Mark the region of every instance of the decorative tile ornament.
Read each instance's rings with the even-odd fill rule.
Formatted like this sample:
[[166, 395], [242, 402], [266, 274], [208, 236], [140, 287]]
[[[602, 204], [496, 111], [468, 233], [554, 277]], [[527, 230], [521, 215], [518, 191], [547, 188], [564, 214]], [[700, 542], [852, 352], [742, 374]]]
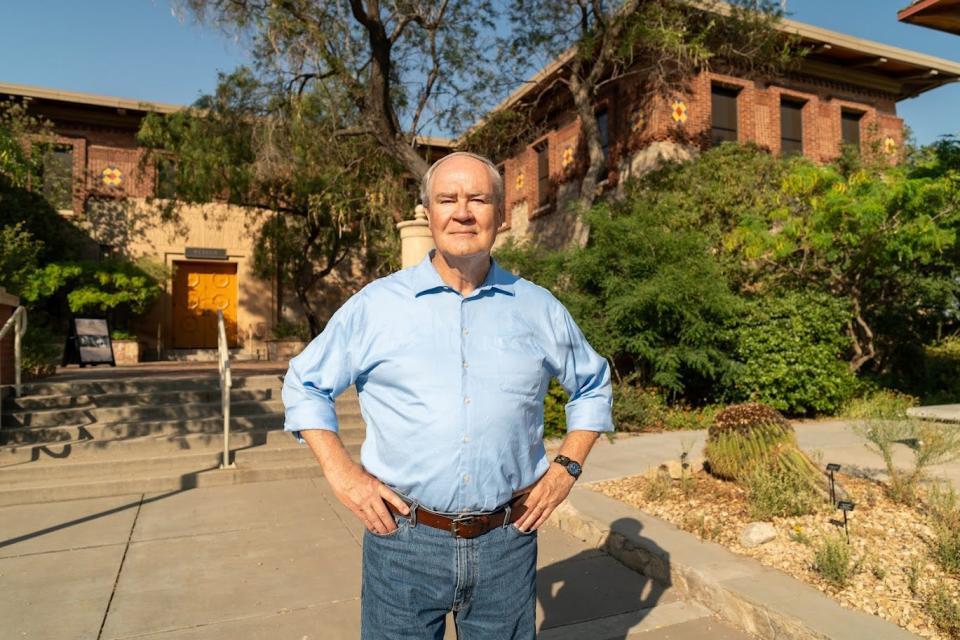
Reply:
[[632, 123], [632, 130], [635, 134], [639, 132], [645, 127], [646, 123], [645, 115], [641, 109], [637, 109], [633, 114]]
[[897, 148], [897, 143], [892, 137], [888, 136], [883, 140], [883, 146], [884, 152], [890, 155], [896, 152]]
[[562, 167], [566, 168], [571, 165], [574, 161], [574, 150], [572, 146], [567, 146], [564, 150], [562, 154]]
[[675, 122], [682, 124], [687, 121], [687, 106], [683, 101], [677, 100], [672, 103], [672, 117]]
[[524, 173], [521, 171], [517, 176], [515, 181], [516, 189], [519, 191], [523, 190], [524, 186]]
[[101, 183], [105, 186], [115, 188], [122, 186], [124, 178], [123, 173], [120, 169], [114, 166], [110, 166], [102, 170], [101, 175]]

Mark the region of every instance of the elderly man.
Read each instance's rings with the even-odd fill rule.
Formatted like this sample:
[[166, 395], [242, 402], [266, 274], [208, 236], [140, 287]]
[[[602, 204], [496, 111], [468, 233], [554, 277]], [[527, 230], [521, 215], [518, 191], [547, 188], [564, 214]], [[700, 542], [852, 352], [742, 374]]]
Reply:
[[[436, 162], [423, 177], [421, 195], [436, 248], [420, 263], [369, 284], [337, 310], [320, 336], [290, 362], [282, 393], [286, 409], [285, 428], [312, 448], [335, 495], [364, 523], [361, 630], [363, 639], [442, 638], [446, 613], [453, 611], [458, 638], [469, 640], [534, 638], [535, 626], [537, 530], [571, 489], [599, 432], [612, 430], [610, 377], [607, 363], [589, 345], [566, 309], [546, 290], [503, 270], [489, 255], [504, 215], [502, 178], [490, 161], [470, 153], [454, 153]], [[355, 383], [367, 431], [358, 466], [350, 457], [338, 437], [334, 398]], [[545, 392], [553, 376], [571, 393], [566, 412], [568, 431], [557, 457], [549, 461], [542, 441]]]

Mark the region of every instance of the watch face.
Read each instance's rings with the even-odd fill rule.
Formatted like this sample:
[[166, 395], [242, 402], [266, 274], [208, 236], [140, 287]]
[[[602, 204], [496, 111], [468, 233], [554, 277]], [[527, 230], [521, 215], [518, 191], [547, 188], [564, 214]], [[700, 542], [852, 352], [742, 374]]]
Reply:
[[581, 466], [578, 462], [571, 461], [567, 466], [568, 471], [575, 477], [580, 475], [582, 470]]

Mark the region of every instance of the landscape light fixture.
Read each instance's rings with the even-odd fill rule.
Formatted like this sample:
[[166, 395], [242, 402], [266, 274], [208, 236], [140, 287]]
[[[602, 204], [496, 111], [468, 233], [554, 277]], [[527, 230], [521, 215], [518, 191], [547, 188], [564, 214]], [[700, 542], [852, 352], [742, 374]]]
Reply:
[[830, 484], [830, 495], [831, 503], [836, 503], [835, 481], [833, 473], [840, 470], [840, 465], [836, 463], [828, 463], [826, 466], [827, 471], [829, 472]]
[[854, 502], [846, 500], [841, 501], [837, 502], [837, 506], [843, 513], [844, 518], [843, 523], [847, 541], [849, 544], [848, 518], [847, 513], [854, 510], [855, 504]]

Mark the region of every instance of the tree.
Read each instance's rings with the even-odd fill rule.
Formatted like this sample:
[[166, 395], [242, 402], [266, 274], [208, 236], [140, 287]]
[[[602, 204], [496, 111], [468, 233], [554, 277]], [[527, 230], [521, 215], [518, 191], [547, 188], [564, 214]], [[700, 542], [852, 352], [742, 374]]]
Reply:
[[[582, 142], [586, 149], [585, 167], [579, 177], [579, 209], [584, 212], [596, 199], [602, 170], [606, 162], [597, 117], [598, 100], [606, 86], [629, 77], [630, 83], [642, 87], [641, 95], [648, 105], [685, 90], [687, 81], [703, 69], [735, 70], [740, 77], [774, 77], [795, 58], [791, 40], [776, 29], [780, 14], [779, 5], [771, 0], [738, 0], [729, 4], [710, 0], [694, 2], [683, 0], [628, 0], [608, 2], [596, 0], [512, 0], [509, 14], [516, 29], [503, 40], [507, 59], [513, 60], [518, 74], [529, 73], [530, 60], [561, 58], [566, 63], [553, 84], [542, 92], [559, 91], [565, 104], [572, 104], [580, 122]], [[507, 118], [512, 126], [504, 128], [507, 136], [525, 129], [516, 125], [516, 111]], [[502, 128], [503, 119], [491, 118], [490, 125]], [[532, 104], [518, 108], [532, 114]]]
[[336, 136], [372, 135], [387, 154], [418, 180], [430, 166], [414, 147], [416, 136], [426, 131], [459, 130], [461, 124], [494, 88], [491, 78], [495, 13], [491, 0], [324, 0], [181, 0], [181, 5], [200, 18], [241, 34], [251, 42], [260, 78], [268, 83], [278, 83], [299, 94], [313, 87], [316, 98], [322, 98], [332, 83], [344, 90], [326, 109], [332, 111], [344, 96], [359, 116], [357, 122], [336, 131]]
[[253, 263], [260, 277], [275, 278], [278, 292], [276, 315], [280, 321], [285, 287], [291, 286], [315, 336], [323, 327], [313, 299], [318, 285], [350, 256], [359, 255], [374, 261], [373, 270], [382, 269], [390, 255], [390, 223], [401, 215], [403, 190], [398, 167], [370, 138], [337, 136], [334, 132], [353, 125], [359, 115], [351, 108], [327, 110], [335, 88], [324, 86], [325, 95], [317, 95], [320, 88], [276, 94], [274, 86], [264, 85], [251, 71], [242, 68], [222, 78], [214, 95], [200, 99], [195, 108], [167, 115], [149, 114], [138, 133], [140, 142], [151, 149], [144, 162], [174, 161], [171, 178], [174, 197], [164, 204], [169, 216], [185, 203], [203, 203], [218, 200], [248, 208], [260, 232]]

